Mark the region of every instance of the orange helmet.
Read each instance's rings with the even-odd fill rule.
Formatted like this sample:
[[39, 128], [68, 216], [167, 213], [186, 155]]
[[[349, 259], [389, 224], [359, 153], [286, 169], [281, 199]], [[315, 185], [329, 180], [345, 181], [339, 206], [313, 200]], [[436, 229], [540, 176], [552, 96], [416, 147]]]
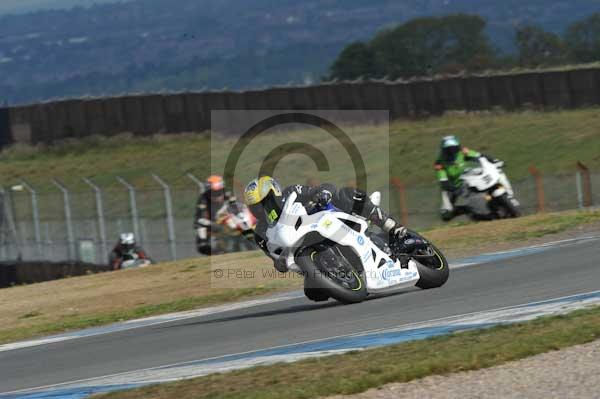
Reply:
[[209, 184], [211, 191], [216, 191], [223, 190], [224, 188], [224, 182], [222, 177], [218, 175], [213, 175], [209, 177], [208, 176], [207, 183]]

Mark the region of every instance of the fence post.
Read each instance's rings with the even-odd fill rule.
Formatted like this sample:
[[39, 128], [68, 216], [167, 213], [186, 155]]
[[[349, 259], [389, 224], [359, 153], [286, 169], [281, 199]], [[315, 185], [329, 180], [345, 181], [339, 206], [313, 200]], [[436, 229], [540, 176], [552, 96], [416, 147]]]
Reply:
[[75, 247], [75, 242], [73, 230], [72, 221], [70, 202], [70, 198], [68, 189], [61, 183], [56, 179], [52, 179], [53, 184], [63, 193], [64, 211], [65, 215], [65, 219], [67, 230], [68, 254], [69, 260], [76, 260]]
[[171, 251], [171, 256], [172, 260], [176, 260], [176, 241], [174, 225], [172, 204], [170, 186], [157, 175], [156, 174], [152, 174], [153, 179], [162, 187], [164, 191], [166, 212], [167, 223], [170, 247]]
[[185, 175], [189, 178], [197, 185], [199, 190], [199, 194], [202, 194], [205, 188], [204, 183], [194, 175], [190, 172], [189, 172]]
[[391, 181], [392, 185], [394, 186], [398, 194], [400, 211], [401, 211], [401, 220], [403, 225], [406, 226], [408, 225], [408, 211], [406, 197], [406, 188], [403, 182], [398, 178], [392, 176]]
[[[577, 172], [578, 180], [578, 194], [580, 198], [580, 206], [583, 205], [583, 207], [588, 207], [592, 206], [592, 192], [591, 175], [588, 167], [587, 167], [582, 163], [579, 160], [576, 165], [578, 170]], [[580, 191], [583, 185], [583, 193]]]
[[541, 173], [533, 164], [529, 169], [530, 174], [534, 177], [536, 188], [537, 208], [537, 212], [545, 212], [545, 198], [543, 185], [543, 181]]
[[[1, 217], [0, 215], [0, 231], [1, 237], [2, 253], [4, 260], [8, 260], [9, 252], [7, 247], [8, 245], [8, 240], [7, 233], [12, 234], [15, 244], [17, 254], [16, 259], [21, 261], [22, 255], [17, 232], [13, 207], [11, 201], [11, 195], [0, 185], [0, 208]], [[8, 233], [6, 230], [8, 227]]]
[[100, 188], [89, 179], [84, 177], [83, 180], [87, 185], [91, 187], [95, 194], [96, 209], [97, 213], [99, 233], [100, 237], [101, 245], [101, 254], [96, 258], [103, 264], [106, 260], [106, 255], [108, 251], [106, 236], [105, 221], [104, 216], [103, 205], [102, 192]]
[[132, 219], [133, 231], [136, 238], [140, 243], [142, 242], [141, 237], [139, 233], [139, 222], [135, 187], [126, 181], [126, 180], [119, 176], [116, 177], [117, 181], [127, 188], [129, 194], [130, 204], [131, 217]]
[[32, 215], [34, 227], [34, 233], [38, 257], [41, 259], [43, 256], [40, 224], [38, 203], [37, 196], [37, 191], [29, 184], [25, 180], [21, 179], [20, 181], [23, 186], [31, 195]]

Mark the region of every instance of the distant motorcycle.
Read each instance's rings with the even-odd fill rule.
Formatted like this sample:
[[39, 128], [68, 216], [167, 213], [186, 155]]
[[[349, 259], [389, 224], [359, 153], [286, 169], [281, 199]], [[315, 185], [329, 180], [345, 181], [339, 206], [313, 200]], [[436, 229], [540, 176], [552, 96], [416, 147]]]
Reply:
[[455, 203], [456, 207], [461, 209], [474, 220], [487, 220], [519, 217], [521, 214], [519, 201], [515, 197], [512, 187], [506, 175], [502, 169], [504, 163], [500, 161], [493, 163], [484, 157], [478, 158], [479, 166], [471, 168], [467, 168], [461, 177], [463, 183]]
[[136, 252], [132, 250], [124, 254], [123, 254], [119, 269], [129, 269], [149, 266], [149, 265], [153, 264], [153, 260], [145, 258], [140, 258]]
[[216, 225], [221, 227], [216, 234], [212, 234], [213, 253], [237, 252], [256, 249], [254, 242], [253, 231], [256, 224], [256, 219], [246, 205], [236, 200], [230, 200], [223, 205], [216, 215]]

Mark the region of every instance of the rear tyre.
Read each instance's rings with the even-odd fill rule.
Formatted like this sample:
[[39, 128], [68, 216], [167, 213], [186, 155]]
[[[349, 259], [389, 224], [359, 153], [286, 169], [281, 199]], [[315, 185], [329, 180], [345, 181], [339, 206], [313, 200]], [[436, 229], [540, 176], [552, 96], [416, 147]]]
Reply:
[[[296, 262], [300, 267], [305, 275], [305, 293], [309, 299], [318, 298], [320, 300], [324, 300], [325, 295], [346, 304], [362, 302], [367, 296], [367, 291], [364, 273], [358, 271], [342, 256], [333, 248], [329, 247], [324, 249], [310, 247], [301, 249], [296, 256]], [[335, 271], [332, 270], [330, 262], [326, 265], [318, 259], [321, 256], [327, 256], [328, 260], [334, 259], [336, 263]]]
[[423, 240], [428, 243], [428, 247], [430, 251], [429, 255], [413, 254], [412, 258], [415, 260], [419, 272], [420, 278], [416, 285], [418, 287], [424, 289], [428, 289], [440, 287], [446, 283], [449, 277], [449, 266], [445, 257], [438, 248], [416, 232], [409, 230], [409, 235]]

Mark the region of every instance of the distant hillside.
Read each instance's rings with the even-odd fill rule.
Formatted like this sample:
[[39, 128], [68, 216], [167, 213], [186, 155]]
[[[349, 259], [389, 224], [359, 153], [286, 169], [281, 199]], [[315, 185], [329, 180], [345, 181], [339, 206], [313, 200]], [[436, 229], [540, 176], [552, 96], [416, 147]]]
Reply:
[[[29, 102], [56, 97], [115, 94], [120, 92], [220, 88], [241, 88], [319, 80], [342, 48], [352, 41], [371, 37], [378, 30], [418, 16], [466, 12], [482, 15], [488, 20], [488, 30], [493, 46], [510, 51], [515, 25], [533, 22], [557, 33], [574, 21], [600, 10], [597, 0], [477, 0], [304, 0], [176, 0], [136, 0], [124, 3], [95, 5], [88, 8], [41, 11], [23, 15], [11, 15], [0, 18], [0, 100], [15, 103]], [[41, 3], [45, 0], [18, 0], [22, 2]], [[70, 0], [53, 0], [66, 5]]]
[[129, 0], [2, 0], [0, 3], [0, 15], [12, 13], [24, 13], [48, 9], [68, 9], [76, 6], [87, 7], [95, 4], [106, 3], [114, 3], [122, 1], [131, 1]]

